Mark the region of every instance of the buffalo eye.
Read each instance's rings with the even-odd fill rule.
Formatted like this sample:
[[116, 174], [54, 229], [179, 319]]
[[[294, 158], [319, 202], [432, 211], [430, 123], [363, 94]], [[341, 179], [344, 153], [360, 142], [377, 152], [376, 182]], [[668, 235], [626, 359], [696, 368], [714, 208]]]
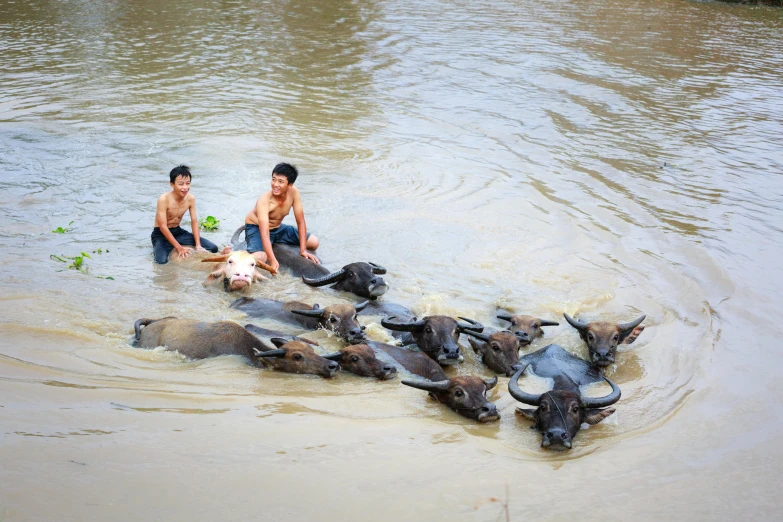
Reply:
[[493, 344], [492, 347], [493, 351], [498, 352], [502, 351], [501, 350], [500, 348], [497, 344]]
[[549, 404], [547, 403], [542, 403], [540, 406], [541, 411], [547, 413], [545, 412], [549, 412]]
[[293, 355], [293, 359], [299, 361], [303, 359], [303, 356], [301, 354], [297, 353]]
[[425, 328], [425, 332], [428, 333], [432, 333], [432, 328], [428, 326], [428, 327]]
[[572, 413], [577, 414], [579, 411], [579, 407], [578, 405], [574, 405], [571, 409]]
[[533, 325], [534, 330], [535, 329], [539, 329], [540, 327], [541, 326], [537, 323]]
[[613, 342], [617, 342], [619, 339], [619, 335], [617, 334], [615, 334], [612, 339]]
[[359, 362], [359, 357], [355, 355], [350, 358], [351, 362], [355, 362], [353, 363]]
[[229, 259], [228, 262], [229, 264], [233, 264], [234, 260], [233, 262], [233, 259]]
[[461, 390], [456, 390], [455, 395], [456, 397], [461, 398], [464, 396], [464, 392]]
[[332, 318], [331, 316], [329, 320], [331, 323], [335, 323], [337, 322], [337, 318], [336, 318], [332, 316]]
[[592, 333], [588, 333], [588, 340], [589, 342], [593, 342], [594, 341], [594, 337]]
[[352, 272], [348, 272], [347, 277], [352, 278], [356, 275]]

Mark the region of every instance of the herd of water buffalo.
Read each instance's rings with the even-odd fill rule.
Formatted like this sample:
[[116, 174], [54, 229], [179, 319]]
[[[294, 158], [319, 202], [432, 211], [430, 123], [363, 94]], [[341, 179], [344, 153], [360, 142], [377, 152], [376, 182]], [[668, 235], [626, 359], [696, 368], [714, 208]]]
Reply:
[[[296, 301], [287, 302], [241, 297], [230, 305], [251, 317], [272, 319], [306, 328], [330, 330], [348, 345], [333, 354], [320, 355], [312, 348], [318, 344], [303, 338], [249, 324], [243, 327], [229, 320], [211, 323], [170, 317], [159, 319], [139, 319], [135, 324], [134, 344], [145, 349], [163, 346], [191, 358], [199, 359], [224, 355], [241, 355], [255, 365], [285, 372], [333, 377], [340, 369], [362, 376], [385, 380], [395, 377], [400, 368], [421, 379], [401, 380], [402, 384], [423, 390], [462, 416], [481, 422], [496, 421], [501, 417], [494, 403], [487, 401], [486, 392], [498, 384], [497, 376], [490, 379], [464, 375], [448, 377], [443, 367], [461, 363], [465, 359], [458, 341], [463, 333], [482, 362], [494, 372], [511, 377], [507, 388], [513, 398], [534, 409], [518, 408], [517, 413], [533, 421], [542, 438], [542, 446], [551, 449], [571, 448], [573, 439], [583, 423], [595, 424], [615, 412], [611, 406], [621, 398], [620, 388], [602, 373], [604, 368], [614, 363], [617, 345], [632, 343], [644, 328], [641, 324], [645, 316], [624, 324], [599, 321], [586, 323], [563, 314], [568, 323], [575, 328], [588, 347], [589, 361], [576, 357], [558, 345], [552, 344], [520, 357], [519, 351], [544, 334], [541, 328], [559, 323], [530, 316], [499, 313], [497, 317], [508, 322], [507, 330], [485, 333], [482, 323], [465, 318], [436, 315], [418, 318], [408, 308], [378, 300], [389, 289], [382, 276], [387, 271], [379, 265], [362, 262], [349, 264], [334, 272], [301, 257], [296, 247], [275, 244], [274, 249], [277, 260], [309, 286], [328, 286], [367, 299], [359, 304], [339, 304], [321, 307]], [[242, 249], [228, 254], [202, 260], [219, 263], [206, 282], [221, 281], [227, 291], [242, 290], [263, 277], [254, 258]], [[381, 325], [392, 331], [400, 346], [369, 340], [357, 319], [357, 313], [382, 316]], [[523, 391], [518, 381], [526, 370], [540, 377], [552, 379], [553, 389], [540, 394]], [[605, 381], [611, 386], [611, 392], [603, 397], [590, 397], [582, 394], [580, 387]]]

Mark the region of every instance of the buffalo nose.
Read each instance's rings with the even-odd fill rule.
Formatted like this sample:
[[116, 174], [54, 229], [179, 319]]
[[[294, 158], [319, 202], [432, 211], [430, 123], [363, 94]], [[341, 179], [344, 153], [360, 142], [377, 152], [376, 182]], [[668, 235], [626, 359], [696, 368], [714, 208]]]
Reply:
[[528, 333], [522, 331], [518, 331], [514, 334], [519, 338], [520, 341], [530, 341], [530, 337]]
[[362, 328], [360, 327], [353, 327], [349, 332], [350, 335], [353, 336], [359, 336], [361, 333], [362, 335]]
[[339, 364], [337, 362], [331, 361], [327, 366], [327, 368], [331, 371], [335, 371], [339, 368]]
[[554, 428], [546, 431], [546, 437], [550, 443], [562, 444], [564, 442], [568, 442], [570, 438], [568, 432], [560, 428]]
[[378, 279], [376, 278], [374, 278], [369, 282], [374, 285], [377, 284]]
[[496, 407], [493, 403], [489, 403], [482, 406], [481, 411], [483, 413], [490, 413], [496, 411]]

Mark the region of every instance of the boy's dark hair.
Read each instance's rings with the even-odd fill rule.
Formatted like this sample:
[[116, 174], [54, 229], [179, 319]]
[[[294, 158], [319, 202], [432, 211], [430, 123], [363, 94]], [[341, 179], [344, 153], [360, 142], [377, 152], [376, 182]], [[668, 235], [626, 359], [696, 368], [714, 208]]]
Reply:
[[273, 169], [273, 175], [276, 174], [285, 176], [290, 184], [294, 183], [298, 176], [298, 171], [296, 167], [288, 163], [278, 163]]
[[187, 177], [193, 179], [189, 167], [183, 164], [173, 168], [170, 172], [170, 182], [173, 184], [178, 176], [182, 176], [183, 178]]

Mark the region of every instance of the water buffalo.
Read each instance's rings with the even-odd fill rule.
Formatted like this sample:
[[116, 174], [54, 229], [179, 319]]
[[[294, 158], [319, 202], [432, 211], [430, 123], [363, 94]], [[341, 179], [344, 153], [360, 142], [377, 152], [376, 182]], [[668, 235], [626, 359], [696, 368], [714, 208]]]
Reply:
[[215, 262], [221, 264], [212, 271], [203, 284], [208, 284], [219, 280], [223, 282], [224, 291], [235, 291], [245, 289], [258, 279], [268, 279], [258, 271], [258, 267], [273, 273], [272, 267], [264, 263], [258, 261], [249, 253], [245, 251], [237, 251], [226, 254], [223, 254], [202, 259], [202, 262]]
[[[388, 290], [388, 286], [380, 275], [385, 274], [387, 269], [374, 263], [362, 262], [352, 263], [344, 266], [341, 270], [333, 272], [323, 266], [302, 257], [297, 246], [276, 243], [272, 246], [276, 258], [280, 265], [290, 270], [292, 274], [298, 277], [302, 277], [304, 282], [311, 286], [321, 286], [332, 284], [333, 289], [349, 292], [363, 298], [374, 299], [382, 295]], [[246, 250], [246, 244], [239, 239], [245, 228], [241, 226], [234, 234], [231, 240], [234, 250]]]
[[309, 329], [321, 328], [332, 331], [339, 337], [351, 344], [362, 344], [366, 338], [363, 327], [356, 321], [356, 314], [366, 306], [367, 302], [361, 303], [355, 306], [348, 304], [339, 304], [331, 305], [321, 308], [317, 304], [312, 306], [296, 301], [284, 303], [272, 300], [243, 297], [233, 302], [229, 307], [241, 310], [253, 317], [269, 318], [296, 324], [300, 324]]
[[417, 321], [401, 323], [392, 321], [396, 317], [387, 317], [381, 321], [382, 326], [390, 330], [406, 332], [410, 332], [410, 338], [402, 340], [408, 344], [416, 344], [420, 350], [442, 365], [447, 365], [461, 363], [464, 359], [460, 351], [458, 341], [460, 333], [471, 331], [479, 332], [483, 331], [483, 325], [476, 321], [460, 317], [458, 318], [470, 324], [460, 323], [451, 317], [436, 315], [426, 317]]
[[458, 376], [436, 382], [401, 380], [402, 384], [429, 392], [430, 396], [447, 406], [454, 411], [463, 416], [482, 423], [500, 420], [500, 415], [494, 403], [488, 401], [485, 393], [497, 384], [497, 377], [487, 380], [473, 376]]
[[378, 359], [373, 349], [366, 344], [346, 346], [334, 354], [327, 355], [326, 358], [339, 362], [342, 369], [359, 376], [368, 377], [375, 377], [381, 380], [393, 379], [397, 374], [397, 368], [393, 365], [382, 361]]
[[480, 333], [471, 331], [464, 332], [469, 336], [468, 340], [475, 352], [481, 356], [482, 362], [492, 370], [498, 373], [510, 376], [515, 372], [514, 366], [519, 363], [519, 350], [522, 343], [519, 337], [513, 333], [508, 331], [496, 332], [490, 335]]
[[497, 318], [511, 322], [507, 330], [518, 335], [520, 342], [523, 346], [529, 345], [533, 341], [543, 335], [542, 326], [559, 326], [558, 322], [541, 319], [533, 316], [525, 315], [514, 315], [503, 312], [496, 315]]
[[339, 364], [316, 354], [309, 345], [295, 341], [289, 342], [284, 339], [273, 339], [273, 343], [281, 344], [280, 349], [274, 350], [236, 323], [225, 321], [210, 323], [168, 317], [160, 319], [139, 319], [134, 326], [135, 333], [134, 342], [138, 346], [146, 349], [164, 345], [168, 350], [177, 351], [188, 358], [201, 359], [225, 355], [241, 355], [257, 366], [263, 365], [272, 367], [276, 370], [292, 373], [307, 373], [331, 377], [338, 371]]
[[411, 373], [432, 381], [442, 381], [448, 378], [440, 365], [431, 358], [422, 352], [412, 350], [374, 341], [368, 341], [367, 344], [377, 352], [381, 352], [390, 357], [405, 370]]
[[[513, 398], [522, 403], [538, 407], [534, 410], [518, 408], [517, 413], [536, 422], [534, 428], [542, 434], [542, 447], [561, 450], [572, 447], [572, 442], [583, 422], [594, 425], [613, 413], [614, 408], [605, 408], [619, 401], [621, 394], [620, 389], [588, 362], [574, 356], [559, 346], [552, 344], [533, 353], [522, 357], [516, 371], [509, 381], [508, 389]], [[518, 379], [529, 365], [537, 376], [554, 379], [553, 390], [538, 394], [533, 394], [522, 391], [518, 384]], [[609, 395], [600, 398], [586, 397], [581, 394], [580, 387], [603, 379], [613, 388]]]
[[615, 363], [617, 344], [632, 344], [645, 328], [639, 324], [647, 317], [643, 315], [634, 321], [621, 324], [603, 321], [595, 321], [587, 323], [577, 320], [564, 313], [564, 317], [571, 326], [578, 330], [580, 336], [587, 344], [591, 361], [599, 367], [603, 368]]

